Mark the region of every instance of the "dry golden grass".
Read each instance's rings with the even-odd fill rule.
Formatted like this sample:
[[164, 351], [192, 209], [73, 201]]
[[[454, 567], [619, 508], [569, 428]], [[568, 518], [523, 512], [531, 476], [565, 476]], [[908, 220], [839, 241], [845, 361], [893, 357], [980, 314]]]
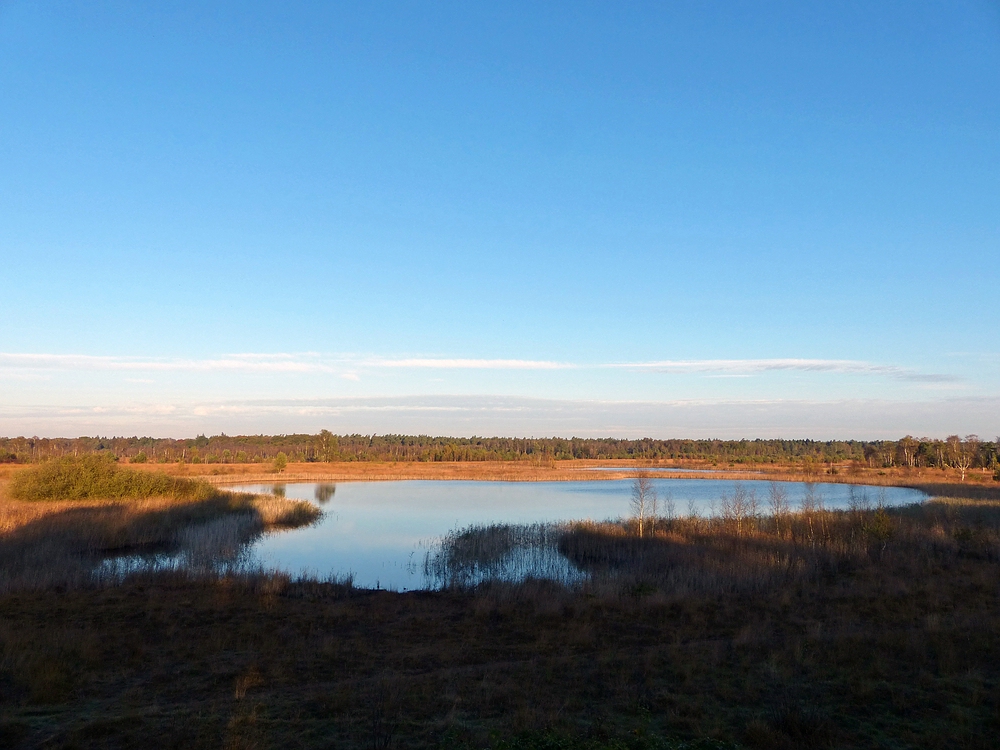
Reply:
[[310, 503], [269, 496], [214, 490], [210, 496], [198, 499], [169, 497], [134, 499], [96, 499], [36, 502], [9, 499], [5, 486], [0, 486], [0, 590], [34, 589], [85, 584], [92, 580], [97, 564], [110, 557], [139, 553], [182, 552], [207, 564], [210, 551], [217, 550], [235, 552], [242, 544], [269, 529], [288, 528], [307, 524], [319, 518], [320, 511]]
[[[987, 470], [971, 470], [963, 483], [958, 469], [837, 467], [834, 475], [822, 467], [808, 472], [800, 465], [715, 465], [701, 461], [579, 460], [451, 462], [290, 462], [282, 473], [276, 473], [271, 464], [128, 464], [129, 469], [145, 472], [160, 472], [173, 477], [200, 478], [219, 485], [244, 483], [285, 482], [426, 480], [464, 480], [525, 482], [540, 481], [596, 481], [634, 477], [644, 469], [655, 468], [657, 478], [804, 481], [915, 487], [930, 494], [1000, 499], [1000, 486]], [[29, 467], [13, 465], [0, 465], [0, 482]], [[662, 471], [671, 468], [699, 470], [698, 474]], [[596, 467], [614, 467], [621, 471], [592, 471]]]
[[[595, 481], [632, 477], [644, 469], [657, 468], [656, 477], [804, 481], [901, 486], [931, 486], [950, 485], [998, 490], [1000, 498], [1000, 487], [985, 470], [972, 470], [963, 484], [958, 469], [908, 468], [875, 469], [839, 467], [834, 475], [821, 468], [818, 472], [805, 472], [800, 465], [763, 465], [755, 467], [676, 461], [670, 462], [590, 460], [577, 460], [452, 462], [290, 462], [282, 473], [276, 474], [270, 464], [140, 464], [129, 467], [147, 471], [163, 471], [173, 476], [203, 478], [216, 483], [229, 483], [281, 481], [376, 481], [409, 479], [507, 481]], [[674, 474], [662, 470], [671, 468], [699, 470], [697, 476], [683, 471]], [[621, 471], [592, 471], [597, 467], [613, 467]]]

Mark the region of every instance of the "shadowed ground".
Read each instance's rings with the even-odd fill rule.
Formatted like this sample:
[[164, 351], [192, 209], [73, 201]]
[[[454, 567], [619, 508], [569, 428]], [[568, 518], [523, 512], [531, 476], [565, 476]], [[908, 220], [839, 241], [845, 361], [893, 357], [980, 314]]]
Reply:
[[993, 747], [1000, 724], [1000, 629], [998, 507], [985, 501], [942, 501], [909, 508], [785, 515], [776, 518], [659, 521], [640, 539], [628, 523], [571, 526], [557, 543], [566, 555], [594, 573], [593, 583], [572, 588], [540, 581], [404, 594], [355, 590], [343, 583], [294, 582], [280, 576], [212, 576], [175, 573], [134, 576], [119, 585], [13, 592], [0, 596], [0, 744], [15, 747], [536, 747], [679, 747], [678, 742], [708, 738], [745, 747]]

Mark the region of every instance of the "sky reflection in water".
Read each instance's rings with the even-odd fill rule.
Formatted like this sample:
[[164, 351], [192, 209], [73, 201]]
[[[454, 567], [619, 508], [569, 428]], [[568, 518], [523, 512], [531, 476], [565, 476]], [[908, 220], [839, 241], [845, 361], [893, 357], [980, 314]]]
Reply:
[[[422, 566], [427, 552], [447, 532], [474, 524], [503, 523], [523, 524], [584, 519], [603, 520], [628, 516], [631, 480], [560, 482], [509, 482], [412, 480], [326, 484], [298, 483], [277, 486], [287, 497], [317, 502], [326, 514], [315, 526], [267, 535], [252, 544], [251, 557], [266, 567], [321, 576], [352, 573], [357, 586], [410, 590], [428, 586]], [[678, 514], [687, 514], [692, 507], [702, 516], [713, 514], [723, 493], [731, 494], [738, 483], [757, 493], [762, 511], [766, 509], [768, 483], [760, 481], [657, 479], [653, 480], [661, 500], [670, 494]], [[855, 488], [858, 493], [865, 491], [873, 505], [884, 490], [886, 504], [895, 505], [922, 501], [926, 496], [918, 491], [899, 487]], [[841, 484], [815, 484], [815, 492], [822, 497], [827, 508], [847, 507], [850, 486]], [[807, 491], [804, 483], [783, 482], [794, 509]], [[276, 490], [275, 484], [242, 485], [232, 489], [267, 493]]]

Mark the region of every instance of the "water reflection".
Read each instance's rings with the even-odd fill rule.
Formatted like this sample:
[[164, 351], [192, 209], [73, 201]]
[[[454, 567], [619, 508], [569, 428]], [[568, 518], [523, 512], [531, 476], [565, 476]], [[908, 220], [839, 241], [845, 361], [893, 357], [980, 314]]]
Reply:
[[[183, 530], [168, 554], [123, 556], [103, 563], [98, 575], [120, 575], [141, 568], [237, 571], [269, 568], [324, 579], [330, 576], [353, 577], [357, 586], [401, 590], [473, 585], [488, 580], [513, 581], [535, 576], [571, 583], [583, 575], [557, 549], [566, 521], [615, 519], [630, 516], [631, 479], [569, 482], [403, 481], [252, 485], [233, 489], [309, 501], [325, 507], [320, 522], [293, 530], [262, 533], [259, 523], [238, 514]], [[838, 484], [652, 478], [657, 500], [651, 514], [671, 518], [686, 511], [686, 515], [742, 518], [768, 512], [770, 504], [789, 510], [858, 509], [918, 502], [926, 498], [919, 491], [896, 487], [880, 488]]]
[[187, 570], [194, 572], [209, 572], [225, 574], [245, 573], [260, 568], [253, 552], [253, 544], [263, 533], [259, 518], [253, 513], [237, 513], [180, 529], [166, 551], [112, 557], [101, 561], [94, 569], [94, 577], [99, 580], [119, 580], [126, 575], [141, 571]]
[[426, 583], [430, 588], [470, 587], [489, 581], [517, 582], [530, 578], [542, 578], [570, 584], [583, 580], [586, 576], [559, 551], [559, 543], [566, 529], [563, 525], [538, 523], [514, 526], [504, 524], [474, 525], [449, 533], [426, 553], [423, 570]]
[[[266, 535], [250, 543], [253, 560], [261, 566], [317, 576], [352, 574], [358, 586], [409, 590], [443, 585], [438, 546], [442, 539], [460, 539], [471, 526], [553, 524], [570, 520], [604, 520], [629, 516], [631, 479], [567, 482], [404, 481], [344, 482], [333, 484], [286, 484], [286, 496], [324, 505], [324, 518], [314, 526]], [[760, 512], [766, 512], [770, 483], [750, 480], [671, 479], [653, 478], [659, 501], [659, 513], [667, 517], [676, 514], [714, 516], [728, 510], [742, 485], [744, 495], [755, 494]], [[840, 484], [781, 483], [789, 508], [795, 511], [803, 505], [836, 509], [864, 502], [864, 498], [890, 505], [919, 502], [926, 496], [915, 490], [889, 486], [880, 498], [879, 489]], [[483, 575], [514, 576], [540, 575], [547, 569], [553, 578], [576, 575], [567, 563], [551, 552], [551, 544], [531, 545], [513, 540], [490, 566], [464, 569], [459, 565], [449, 581], [474, 580]], [[241, 487], [242, 491], [272, 492], [272, 484]]]
[[314, 495], [314, 499], [320, 504], [326, 504], [332, 499], [336, 491], [336, 484], [332, 483], [320, 483], [315, 486]]

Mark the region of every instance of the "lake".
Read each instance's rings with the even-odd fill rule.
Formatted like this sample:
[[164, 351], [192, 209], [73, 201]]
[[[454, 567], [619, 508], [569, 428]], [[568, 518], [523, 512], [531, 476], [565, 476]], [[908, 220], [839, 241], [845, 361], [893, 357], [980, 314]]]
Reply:
[[[448, 532], [474, 524], [506, 523], [517, 524], [590, 519], [601, 520], [628, 517], [632, 479], [565, 482], [515, 482], [430, 480], [242, 485], [230, 489], [261, 493], [283, 493], [288, 497], [316, 502], [326, 515], [314, 526], [264, 535], [250, 546], [248, 558], [268, 568], [320, 576], [353, 574], [355, 585], [403, 591], [428, 587], [423, 565], [426, 554]], [[738, 484], [757, 493], [762, 513], [766, 511], [768, 482], [748, 480], [680, 479], [653, 479], [663, 514], [665, 498], [671, 497], [677, 514], [714, 515], [723, 494], [731, 495]], [[859, 497], [863, 492], [872, 504], [902, 505], [926, 500], [924, 492], [905, 488], [852, 486]], [[812, 488], [828, 509], [848, 507], [852, 484], [815, 484]], [[782, 482], [794, 510], [808, 491], [806, 483]]]

